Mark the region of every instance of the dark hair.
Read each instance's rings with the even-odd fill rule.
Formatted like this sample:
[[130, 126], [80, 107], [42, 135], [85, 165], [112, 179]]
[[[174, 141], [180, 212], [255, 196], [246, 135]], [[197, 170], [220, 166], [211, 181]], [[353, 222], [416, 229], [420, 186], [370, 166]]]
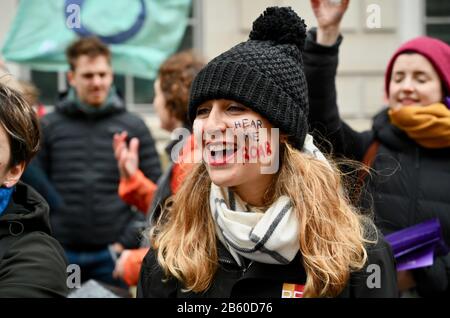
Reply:
[[0, 84], [0, 123], [7, 133], [11, 150], [11, 157], [8, 164], [9, 168], [23, 162], [27, 165], [38, 151], [40, 143], [40, 132], [38, 119], [36, 114], [32, 107], [28, 104], [20, 93], [1, 83]]
[[75, 70], [76, 60], [82, 55], [86, 55], [92, 58], [99, 56], [105, 56], [110, 64], [111, 60], [111, 53], [107, 45], [104, 44], [99, 38], [92, 36], [89, 37], [81, 38], [72, 43], [66, 50], [66, 56], [69, 63], [71, 71]]
[[160, 81], [160, 86], [166, 102], [166, 106], [173, 116], [184, 123], [187, 126], [189, 126], [188, 113], [189, 92], [193, 80], [199, 71], [203, 68], [204, 63], [190, 50], [175, 54], [170, 57], [161, 65], [158, 73], [158, 77]]

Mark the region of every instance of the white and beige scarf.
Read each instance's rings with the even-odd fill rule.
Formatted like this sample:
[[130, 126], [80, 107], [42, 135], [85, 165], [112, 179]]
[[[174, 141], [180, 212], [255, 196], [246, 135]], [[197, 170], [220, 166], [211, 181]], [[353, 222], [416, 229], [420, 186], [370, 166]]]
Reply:
[[234, 193], [228, 188], [220, 188], [211, 182], [210, 201], [211, 210], [215, 221], [218, 238], [230, 252], [237, 262], [242, 265], [240, 255], [245, 257], [262, 263], [279, 264], [288, 264], [295, 256], [299, 249], [298, 236], [298, 223], [289, 198], [285, 196], [280, 197], [277, 201], [264, 212], [251, 207], [240, 199], [238, 195]]

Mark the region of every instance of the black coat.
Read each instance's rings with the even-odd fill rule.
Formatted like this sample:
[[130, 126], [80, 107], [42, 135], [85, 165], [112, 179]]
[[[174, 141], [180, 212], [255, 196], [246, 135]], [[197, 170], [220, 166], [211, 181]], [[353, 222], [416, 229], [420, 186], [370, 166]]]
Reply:
[[[300, 252], [290, 264], [284, 265], [265, 264], [247, 261], [246, 266], [240, 267], [220, 242], [218, 244], [219, 267], [214, 277], [211, 287], [204, 293], [182, 292], [183, 286], [173, 278], [162, 281], [165, 277], [156, 259], [156, 254], [154, 250], [150, 249], [143, 261], [139, 282], [137, 288], [137, 298], [166, 298], [170, 297], [185, 298], [195, 298], [200, 297], [213, 298], [246, 297], [281, 298], [284, 284], [306, 285], [306, 274], [302, 265]], [[368, 250], [368, 261], [366, 265], [361, 271], [352, 273], [349, 282], [339, 297], [345, 298], [361, 297], [365, 298], [378, 297], [397, 297], [396, 284], [396, 274], [391, 250], [381, 236], [378, 243]], [[378, 265], [380, 270], [376, 282], [371, 275], [375, 272], [369, 264]], [[372, 285], [374, 283], [379, 283], [379, 287]]]
[[[362, 200], [364, 207], [373, 207], [375, 214], [375, 221], [385, 235], [433, 218], [438, 218], [441, 224], [445, 241], [450, 245], [450, 148], [432, 150], [420, 146], [402, 131], [390, 123], [386, 108], [375, 117], [372, 129], [364, 132], [356, 132], [341, 120], [336, 102], [335, 76], [338, 63], [338, 51], [342, 38], [332, 47], [319, 46], [315, 41], [315, 31], [308, 33], [305, 49], [304, 60], [310, 99], [310, 123], [317, 137], [324, 136], [332, 143], [334, 154], [361, 161], [372, 142], [377, 140], [380, 144], [372, 166], [376, 171], [371, 178], [366, 180], [366, 188]], [[423, 295], [436, 295], [450, 291], [450, 256], [436, 258], [434, 266], [427, 268], [412, 271], [418, 285], [418, 291]]]
[[156, 182], [161, 174], [160, 161], [150, 132], [142, 119], [126, 110], [123, 101], [117, 96], [113, 96], [108, 105], [94, 112], [86, 112], [74, 100], [64, 99], [57, 105], [56, 110], [42, 119], [43, 137], [42, 148], [38, 156], [39, 162], [51, 182], [64, 201], [63, 206], [51, 212], [52, 227], [56, 238], [66, 247], [75, 250], [93, 250], [103, 248], [107, 245], [116, 242], [122, 243], [126, 248], [139, 247], [139, 234], [146, 222], [141, 213], [134, 211], [120, 199], [117, 192], [120, 177], [112, 145], [114, 132], [127, 131], [129, 138], [136, 137], [140, 139], [139, 152], [139, 167], [147, 177]]
[[67, 262], [62, 247], [50, 234], [50, 227], [48, 217], [49, 211], [48, 206], [42, 197], [30, 187], [19, 182], [8, 206], [0, 217], [0, 298], [5, 297], [65, 297], [68, 292], [66, 281], [67, 277], [66, 270]]

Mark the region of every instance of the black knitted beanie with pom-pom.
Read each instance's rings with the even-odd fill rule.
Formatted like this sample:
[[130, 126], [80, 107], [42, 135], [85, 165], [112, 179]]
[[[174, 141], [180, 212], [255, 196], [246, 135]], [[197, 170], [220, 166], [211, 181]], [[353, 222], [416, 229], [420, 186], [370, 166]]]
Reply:
[[273, 126], [280, 129], [280, 133], [286, 134], [290, 143], [298, 149], [302, 148], [307, 131], [308, 103], [307, 83], [304, 73], [302, 54], [306, 33], [306, 26], [303, 20], [289, 7], [268, 7], [263, 14], [254, 21], [253, 28], [247, 41], [239, 44], [210, 61], [200, 72], [194, 80], [192, 85], [189, 106], [189, 115], [191, 120], [195, 119], [198, 106], [209, 100], [216, 99], [229, 99], [238, 102], [260, 114], [271, 122]]

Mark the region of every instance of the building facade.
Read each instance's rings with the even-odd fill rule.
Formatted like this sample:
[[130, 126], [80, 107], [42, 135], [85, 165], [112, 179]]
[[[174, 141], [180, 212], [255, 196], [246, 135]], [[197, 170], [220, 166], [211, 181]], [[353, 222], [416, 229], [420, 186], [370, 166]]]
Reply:
[[[383, 86], [384, 70], [391, 55], [401, 43], [413, 37], [425, 34], [438, 37], [450, 43], [450, 1], [430, 0], [352, 0], [342, 23], [344, 41], [341, 47], [337, 82], [338, 98], [341, 113], [355, 128], [360, 129], [368, 127], [370, 117], [383, 106], [384, 98]], [[190, 22], [179, 50], [192, 47], [208, 60], [247, 38], [253, 21], [267, 6], [290, 6], [304, 18], [309, 28], [315, 25], [315, 20], [308, 0], [192, 0], [192, 8]], [[152, 111], [153, 81], [118, 75], [115, 80], [117, 87], [122, 90], [127, 102], [131, 109], [145, 116], [152, 130], [163, 139], [168, 137], [159, 131], [156, 119]], [[7, 63], [12, 73], [21, 78], [34, 81], [42, 91], [42, 99], [47, 104], [51, 104], [58, 92], [65, 89], [67, 84], [63, 73], [49, 73], [39, 72], [20, 65]], [[0, 45], [2, 44], [14, 17], [20, 0], [2, 0], [0, 6]]]

